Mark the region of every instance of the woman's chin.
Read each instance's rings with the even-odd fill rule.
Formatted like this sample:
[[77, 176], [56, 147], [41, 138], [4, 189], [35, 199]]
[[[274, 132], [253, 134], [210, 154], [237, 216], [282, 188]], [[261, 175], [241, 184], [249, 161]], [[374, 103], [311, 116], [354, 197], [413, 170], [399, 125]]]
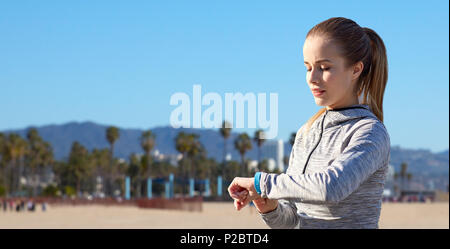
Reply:
[[327, 104], [325, 100], [324, 102], [324, 100], [319, 98], [315, 98], [315, 101], [316, 105], [321, 106], [326, 106]]

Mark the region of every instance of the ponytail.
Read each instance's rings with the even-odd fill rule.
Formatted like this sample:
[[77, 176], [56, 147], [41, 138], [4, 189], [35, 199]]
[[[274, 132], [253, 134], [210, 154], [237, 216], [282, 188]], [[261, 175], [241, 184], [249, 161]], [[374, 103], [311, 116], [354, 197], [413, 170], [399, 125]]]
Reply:
[[367, 104], [380, 121], [383, 122], [383, 100], [385, 88], [387, 83], [388, 75], [388, 65], [385, 45], [382, 40], [376, 32], [369, 28], [363, 28], [363, 29], [370, 40], [370, 68], [368, 74], [360, 80], [360, 85], [358, 95], [359, 96], [363, 91], [364, 93], [361, 104]]

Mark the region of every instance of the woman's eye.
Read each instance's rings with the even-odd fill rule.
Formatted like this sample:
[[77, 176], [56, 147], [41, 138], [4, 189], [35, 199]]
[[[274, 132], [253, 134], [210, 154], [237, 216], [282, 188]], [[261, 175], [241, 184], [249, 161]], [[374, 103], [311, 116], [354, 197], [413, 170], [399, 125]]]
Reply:
[[[321, 68], [321, 70], [326, 71], [327, 71], [331, 68], [328, 67], [326, 68]], [[305, 69], [309, 72], [312, 70], [307, 68]]]

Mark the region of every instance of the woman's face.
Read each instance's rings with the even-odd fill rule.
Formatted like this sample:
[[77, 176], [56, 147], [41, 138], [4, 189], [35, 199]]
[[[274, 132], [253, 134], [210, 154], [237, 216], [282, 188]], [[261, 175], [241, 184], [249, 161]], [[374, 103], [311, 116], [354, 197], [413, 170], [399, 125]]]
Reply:
[[[362, 71], [363, 63], [359, 62], [349, 68], [345, 68], [345, 59], [339, 55], [339, 48], [332, 42], [328, 39], [324, 39], [320, 36], [313, 36], [306, 39], [303, 47], [304, 63], [307, 70], [306, 77], [307, 83], [313, 94], [316, 104], [320, 106], [325, 106], [329, 109], [341, 108], [357, 104], [359, 104], [358, 97], [354, 92], [353, 87], [356, 83], [358, 77]], [[325, 91], [317, 94], [314, 90]]]

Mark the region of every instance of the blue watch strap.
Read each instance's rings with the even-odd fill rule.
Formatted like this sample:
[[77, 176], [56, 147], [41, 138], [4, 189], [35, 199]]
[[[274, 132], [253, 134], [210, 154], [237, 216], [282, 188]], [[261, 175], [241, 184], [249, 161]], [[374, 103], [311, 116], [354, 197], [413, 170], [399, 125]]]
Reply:
[[261, 172], [256, 172], [255, 176], [254, 177], [254, 184], [256, 191], [259, 195], [261, 195], [260, 182]]

